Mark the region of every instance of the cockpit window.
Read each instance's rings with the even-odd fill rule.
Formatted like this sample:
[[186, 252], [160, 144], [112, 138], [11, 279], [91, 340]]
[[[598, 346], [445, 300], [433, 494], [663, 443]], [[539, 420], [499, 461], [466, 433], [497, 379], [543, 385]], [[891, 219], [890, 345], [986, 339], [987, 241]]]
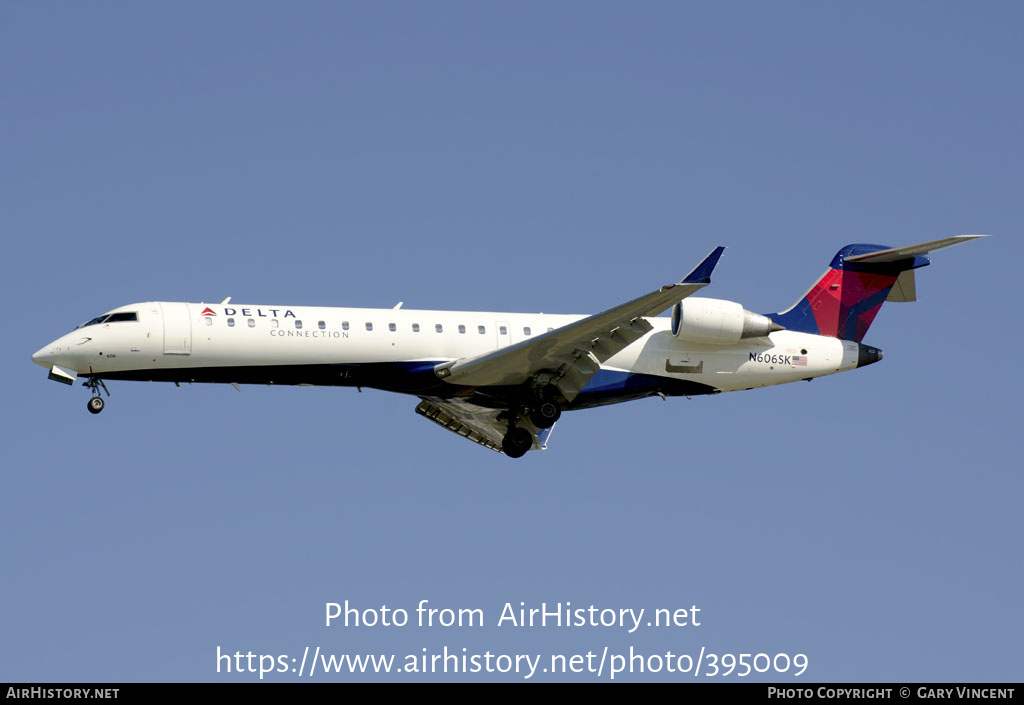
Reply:
[[107, 318], [107, 314], [97, 317], [86, 322], [79, 326], [83, 328], [101, 323], [103, 320]]
[[102, 315], [90, 320], [78, 327], [82, 328], [103, 323], [123, 322], [127, 321], [136, 322], [139, 320], [136, 312], [118, 312], [116, 313]]

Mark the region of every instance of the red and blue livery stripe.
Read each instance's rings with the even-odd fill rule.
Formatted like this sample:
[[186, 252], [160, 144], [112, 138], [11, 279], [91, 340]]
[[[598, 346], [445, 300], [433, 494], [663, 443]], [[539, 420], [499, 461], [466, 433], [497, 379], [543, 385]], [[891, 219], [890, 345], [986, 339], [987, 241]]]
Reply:
[[795, 305], [783, 313], [765, 314], [775, 322], [790, 330], [834, 337], [859, 342], [863, 339], [901, 272], [929, 265], [927, 257], [917, 256], [893, 262], [847, 262], [845, 258], [888, 249], [883, 245], [851, 244], [841, 249], [835, 256], [826, 272]]

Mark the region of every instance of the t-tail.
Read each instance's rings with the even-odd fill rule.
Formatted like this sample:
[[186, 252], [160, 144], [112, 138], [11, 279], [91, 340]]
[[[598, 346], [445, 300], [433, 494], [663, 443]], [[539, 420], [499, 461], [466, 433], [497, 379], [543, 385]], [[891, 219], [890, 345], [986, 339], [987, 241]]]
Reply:
[[789, 309], [781, 313], [767, 314], [770, 319], [789, 330], [829, 336], [859, 342], [863, 339], [884, 301], [916, 301], [914, 271], [931, 263], [925, 255], [935, 250], [986, 236], [982, 235], [964, 235], [897, 248], [866, 244], [847, 245], [836, 254], [824, 275]]

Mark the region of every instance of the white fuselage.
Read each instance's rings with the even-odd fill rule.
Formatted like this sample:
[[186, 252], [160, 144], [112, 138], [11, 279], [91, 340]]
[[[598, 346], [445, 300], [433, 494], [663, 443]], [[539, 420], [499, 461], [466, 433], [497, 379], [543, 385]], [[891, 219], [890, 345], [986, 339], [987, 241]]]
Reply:
[[[56, 366], [81, 375], [110, 379], [287, 384], [360, 385], [416, 393], [419, 386], [408, 389], [398, 379], [414, 369], [420, 376], [434, 365], [491, 352], [585, 318], [574, 315], [157, 302], [149, 302], [120, 307], [108, 313], [129, 319], [85, 324], [37, 351], [32, 360], [46, 367]], [[648, 393], [658, 393], [659, 379], [667, 385], [665, 393], [708, 393], [741, 390], [816, 377], [858, 367], [858, 343], [828, 337], [782, 330], [730, 346], [714, 346], [680, 340], [671, 334], [669, 318], [648, 318], [654, 329], [604, 362], [599, 373], [581, 395], [584, 406], [590, 386], [605, 387], [599, 404], [616, 402], [614, 379], [630, 375], [645, 375]], [[621, 400], [637, 397], [635, 385]], [[444, 390], [444, 383], [429, 377], [438, 389]]]

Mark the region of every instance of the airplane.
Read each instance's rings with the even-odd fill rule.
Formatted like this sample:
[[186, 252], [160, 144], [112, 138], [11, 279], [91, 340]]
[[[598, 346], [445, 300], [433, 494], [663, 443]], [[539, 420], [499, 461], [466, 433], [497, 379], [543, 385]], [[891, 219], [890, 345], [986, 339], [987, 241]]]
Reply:
[[[458, 435], [513, 458], [546, 448], [549, 435], [563, 412], [652, 397], [709, 395], [805, 380], [870, 365], [882, 359], [882, 350], [861, 342], [884, 301], [916, 301], [915, 271], [929, 264], [928, 252], [986, 236], [963, 235], [902, 247], [852, 243], [839, 250], [826, 271], [794, 305], [781, 313], [756, 314], [731, 301], [690, 296], [707, 285], [725, 247], [715, 247], [684, 279], [592, 316], [404, 309], [401, 303], [390, 309], [231, 304], [230, 296], [219, 303], [147, 302], [118, 307], [84, 323], [34, 353], [32, 361], [49, 369], [48, 378], [71, 386], [80, 375], [92, 395], [86, 408], [95, 415], [104, 409], [105, 380], [240, 384], [358, 386], [418, 396], [417, 413]], [[670, 317], [658, 316], [671, 307]]]

